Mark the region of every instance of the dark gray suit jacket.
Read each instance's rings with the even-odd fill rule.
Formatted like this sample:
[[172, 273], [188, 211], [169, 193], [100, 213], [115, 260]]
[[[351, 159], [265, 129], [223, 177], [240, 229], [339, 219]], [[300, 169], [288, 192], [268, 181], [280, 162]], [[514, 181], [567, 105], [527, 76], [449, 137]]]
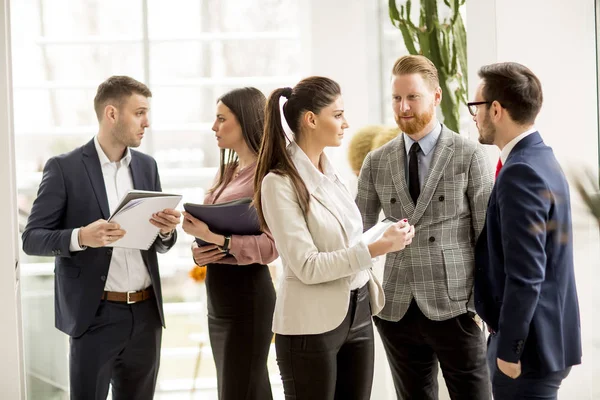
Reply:
[[[50, 158], [45, 166], [37, 197], [34, 202], [23, 236], [23, 249], [28, 255], [55, 256], [55, 324], [58, 329], [74, 337], [82, 335], [91, 324], [101, 300], [112, 254], [112, 248], [91, 248], [78, 252], [70, 252], [70, 243], [72, 231], [100, 219], [108, 219], [110, 215], [106, 190], [98, 155], [93, 140], [69, 153]], [[130, 165], [134, 188], [139, 190], [162, 191], [156, 161], [151, 157], [131, 149], [132, 158]], [[158, 237], [148, 251], [140, 251], [150, 275], [161, 320], [164, 327], [161, 286], [156, 252], [164, 253], [174, 245], [176, 238], [175, 234], [167, 242]]]

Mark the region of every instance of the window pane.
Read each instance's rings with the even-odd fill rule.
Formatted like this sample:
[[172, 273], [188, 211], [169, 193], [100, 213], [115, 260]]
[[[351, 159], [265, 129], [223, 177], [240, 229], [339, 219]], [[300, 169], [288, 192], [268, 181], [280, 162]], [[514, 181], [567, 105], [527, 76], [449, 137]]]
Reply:
[[15, 129], [17, 137], [24, 134], [54, 132], [56, 127], [97, 126], [97, 119], [94, 111], [93, 100], [97, 89], [59, 89], [53, 90], [42, 89], [36, 90], [15, 90], [14, 95], [15, 113]]
[[[142, 0], [34, 0], [36, 1], [27, 0], [38, 9], [38, 21], [41, 21], [41, 35], [49, 37], [60, 37], [75, 40], [83, 36], [106, 36], [117, 37], [121, 36], [140, 37], [142, 33]], [[41, 9], [38, 4], [42, 4]]]
[[[40, 64], [36, 67], [44, 72], [44, 80], [50, 80], [67, 81], [73, 83], [84, 81], [91, 81], [95, 86], [111, 75], [129, 75], [141, 81], [144, 79], [142, 45], [141, 43], [91, 44], [72, 44], [66, 45], [50, 44], [40, 47]], [[17, 85], [22, 84], [22, 81], [17, 81]]]

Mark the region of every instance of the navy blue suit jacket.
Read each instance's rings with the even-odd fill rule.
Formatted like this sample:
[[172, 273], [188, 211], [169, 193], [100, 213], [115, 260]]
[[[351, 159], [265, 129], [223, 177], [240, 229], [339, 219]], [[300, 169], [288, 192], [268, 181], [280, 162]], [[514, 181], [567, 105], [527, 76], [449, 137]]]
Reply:
[[520, 360], [534, 370], [550, 372], [559, 371], [580, 363], [582, 355], [579, 310], [574, 273], [571, 210], [568, 184], [551, 148], [545, 145], [539, 133], [535, 132], [518, 142], [508, 157], [497, 179], [489, 201], [485, 226], [476, 246], [475, 299], [477, 312], [496, 333], [498, 342], [498, 359], [515, 363]]
[[[110, 215], [106, 190], [98, 155], [93, 140], [69, 153], [50, 158], [45, 166], [37, 197], [34, 202], [23, 236], [23, 249], [28, 255], [55, 256], [55, 324], [58, 329], [74, 337], [82, 335], [91, 324], [101, 300], [112, 254], [112, 247], [88, 248], [84, 251], [70, 252], [70, 244], [72, 231], [100, 219], [108, 219]], [[151, 157], [131, 149], [130, 167], [134, 189], [156, 191], [162, 191], [156, 161]], [[161, 320], [164, 327], [161, 288], [157, 257], [157, 252], [164, 253], [176, 242], [175, 234], [167, 242], [158, 237], [148, 251], [140, 251], [150, 275]]]

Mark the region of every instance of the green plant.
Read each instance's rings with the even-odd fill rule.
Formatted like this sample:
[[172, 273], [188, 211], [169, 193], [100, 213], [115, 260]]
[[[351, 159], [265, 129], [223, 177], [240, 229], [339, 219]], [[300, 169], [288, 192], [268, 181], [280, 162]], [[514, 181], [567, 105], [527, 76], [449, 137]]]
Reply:
[[440, 21], [438, 14], [438, 0], [420, 0], [420, 16], [418, 24], [413, 23], [411, 16], [412, 0], [406, 0], [399, 10], [396, 4], [396, 0], [389, 0], [389, 16], [392, 24], [400, 30], [406, 47], [410, 54], [416, 55], [420, 54], [431, 60], [438, 70], [440, 85], [443, 92], [441, 106], [445, 126], [459, 133], [459, 104], [467, 104], [467, 45], [465, 28], [460, 11], [466, 0], [443, 0], [449, 11], [449, 18], [444, 18]]
[[577, 191], [578, 191], [589, 211], [599, 224], [600, 226], [600, 189], [597, 178], [589, 170], [585, 170], [585, 178], [579, 177], [574, 178], [574, 185]]

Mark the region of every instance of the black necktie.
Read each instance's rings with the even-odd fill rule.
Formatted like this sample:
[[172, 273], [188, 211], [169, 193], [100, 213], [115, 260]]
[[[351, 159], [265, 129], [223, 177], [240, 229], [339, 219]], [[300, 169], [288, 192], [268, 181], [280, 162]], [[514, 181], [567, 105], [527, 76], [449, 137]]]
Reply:
[[414, 142], [410, 149], [409, 154], [409, 190], [412, 200], [416, 205], [420, 192], [420, 187], [418, 167], [418, 153], [420, 149], [418, 142]]

